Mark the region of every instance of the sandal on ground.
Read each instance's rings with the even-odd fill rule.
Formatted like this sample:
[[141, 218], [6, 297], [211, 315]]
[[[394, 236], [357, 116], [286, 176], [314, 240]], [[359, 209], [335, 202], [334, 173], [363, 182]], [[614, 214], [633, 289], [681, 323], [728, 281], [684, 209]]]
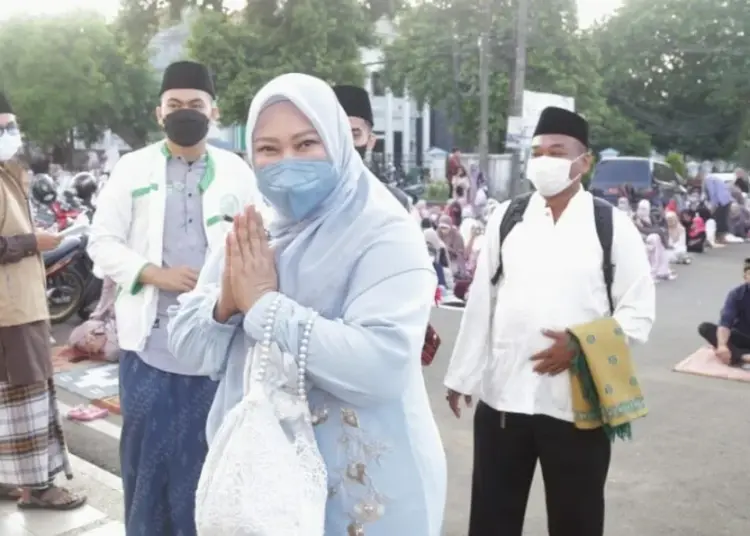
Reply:
[[0, 485], [0, 501], [8, 501], [17, 502], [22, 496], [20, 488], [13, 487]]
[[109, 415], [109, 411], [104, 408], [100, 408], [93, 406], [77, 406], [69, 411], [67, 415], [67, 419], [82, 422], [86, 422], [98, 419], [105, 418]]
[[82, 506], [86, 503], [86, 497], [75, 494], [64, 488], [55, 486], [51, 486], [43, 490], [33, 490], [29, 502], [21, 500], [18, 503], [18, 508], [26, 510], [43, 510], [66, 511], [76, 509]]

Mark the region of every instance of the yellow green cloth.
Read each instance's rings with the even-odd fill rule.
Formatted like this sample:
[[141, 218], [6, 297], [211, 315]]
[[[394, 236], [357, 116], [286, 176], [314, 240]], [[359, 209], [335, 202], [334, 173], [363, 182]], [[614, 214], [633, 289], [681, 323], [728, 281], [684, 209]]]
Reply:
[[641, 389], [635, 374], [634, 366], [624, 333], [617, 322], [611, 316], [568, 329], [576, 343], [577, 354], [571, 368], [571, 378], [574, 418], [575, 426], [580, 429], [592, 429], [603, 427], [611, 439], [618, 437], [625, 439], [631, 438], [631, 422], [648, 414]]

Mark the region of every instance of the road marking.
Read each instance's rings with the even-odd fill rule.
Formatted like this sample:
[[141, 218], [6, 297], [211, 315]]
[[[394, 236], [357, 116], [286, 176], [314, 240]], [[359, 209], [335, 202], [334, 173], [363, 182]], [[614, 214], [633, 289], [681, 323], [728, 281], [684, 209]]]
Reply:
[[[80, 421], [68, 420], [71, 422], [88, 427], [98, 432], [106, 435], [118, 441], [119, 442], [121, 434], [121, 427], [103, 419], [97, 419], [99, 420], [87, 421]], [[58, 400], [58, 407], [63, 418], [74, 408]]]

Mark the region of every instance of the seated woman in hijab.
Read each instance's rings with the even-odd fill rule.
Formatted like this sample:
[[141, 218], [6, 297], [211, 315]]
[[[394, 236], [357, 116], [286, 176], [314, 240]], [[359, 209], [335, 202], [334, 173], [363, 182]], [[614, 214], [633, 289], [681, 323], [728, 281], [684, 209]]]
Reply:
[[640, 232], [644, 239], [652, 271], [652, 275], [655, 281], [668, 280], [676, 279], [676, 274], [671, 270], [665, 245], [667, 241], [665, 237], [666, 233], [653, 221], [653, 217], [651, 209], [651, 203], [647, 200], [641, 200], [638, 204], [636, 212], [633, 218], [636, 226]]
[[686, 232], [687, 253], [703, 253], [706, 245], [706, 232], [705, 223], [702, 217], [690, 209], [686, 209], [680, 212], [680, 222]]
[[685, 229], [681, 223], [677, 214], [672, 211], [666, 211], [665, 218], [667, 223], [668, 241], [667, 255], [670, 263], [675, 264], [690, 264], [691, 260], [687, 253], [687, 234]]
[[628, 198], [623, 196], [618, 198], [617, 203], [617, 208], [625, 213], [632, 218], [633, 216], [633, 212], [632, 207]]
[[479, 222], [475, 216], [474, 206], [468, 205], [463, 208], [461, 225], [459, 227], [459, 232], [463, 240], [467, 247], [467, 253], [469, 250], [468, 243], [472, 235], [472, 230]]
[[446, 213], [450, 218], [453, 224], [457, 227], [461, 226], [464, 207], [467, 207], [466, 194], [466, 190], [464, 185], [459, 185], [454, 187], [454, 196], [452, 200], [450, 200], [446, 208]]
[[457, 279], [466, 279], [468, 276], [466, 265], [466, 251], [465, 244], [457, 227], [453, 223], [449, 216], [444, 215], [439, 218], [437, 229], [438, 235], [445, 245], [447, 250], [452, 274]]
[[729, 233], [733, 236], [740, 238], [738, 239], [746, 240], [748, 236], [748, 231], [750, 231], [750, 214], [744, 205], [744, 199], [742, 205], [736, 201], [731, 203], [729, 211]]
[[688, 202], [687, 207], [692, 213], [700, 218], [702, 230], [705, 236], [704, 246], [711, 247], [717, 247], [716, 238], [716, 231], [717, 227], [716, 222], [713, 218], [713, 211], [709, 206], [705, 198], [700, 187], [692, 189], [688, 196]]
[[447, 252], [445, 246], [439, 237], [436, 231], [431, 228], [423, 228], [423, 232], [428, 253], [433, 264], [437, 277], [439, 286], [447, 290], [453, 290], [454, 286], [454, 281], [451, 272]]
[[424, 219], [429, 217], [429, 210], [427, 206], [426, 201], [422, 200], [418, 200], [414, 205], [412, 212], [417, 221], [423, 221]]
[[381, 536], [440, 536], [447, 486], [445, 454], [425, 389], [420, 357], [436, 288], [435, 272], [425, 251], [425, 238], [411, 217], [355, 154], [350, 124], [331, 87], [321, 79], [301, 74], [285, 74], [271, 81], [255, 95], [250, 108], [247, 127], [248, 156], [258, 179], [258, 187], [276, 214], [268, 229], [269, 241], [258, 213], [251, 207], [235, 218], [234, 231], [228, 235], [227, 250], [214, 253], [202, 271], [195, 290], [182, 296], [170, 324], [170, 350], [199, 374], [210, 374], [220, 382], [207, 424], [207, 436], [210, 443], [227, 412], [241, 400], [247, 348], [266, 339], [305, 366], [311, 387], [307, 393], [318, 446], [327, 467], [329, 487], [324, 536], [356, 535]]

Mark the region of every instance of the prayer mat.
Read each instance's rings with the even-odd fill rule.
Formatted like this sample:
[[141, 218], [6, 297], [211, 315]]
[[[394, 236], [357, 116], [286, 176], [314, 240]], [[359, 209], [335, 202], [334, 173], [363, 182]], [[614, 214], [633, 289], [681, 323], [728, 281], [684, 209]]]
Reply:
[[51, 356], [53, 367], [55, 373], [67, 371], [77, 367], [78, 357], [76, 351], [67, 346], [54, 346], [52, 350]]
[[56, 372], [55, 377], [55, 383], [59, 388], [82, 397], [88, 401], [100, 400], [110, 398], [119, 394], [119, 365], [115, 363], [107, 363], [84, 361], [67, 370]]
[[673, 371], [703, 376], [737, 381], [750, 382], [750, 370], [737, 367], [730, 367], [719, 360], [711, 347], [702, 347], [675, 366]]

